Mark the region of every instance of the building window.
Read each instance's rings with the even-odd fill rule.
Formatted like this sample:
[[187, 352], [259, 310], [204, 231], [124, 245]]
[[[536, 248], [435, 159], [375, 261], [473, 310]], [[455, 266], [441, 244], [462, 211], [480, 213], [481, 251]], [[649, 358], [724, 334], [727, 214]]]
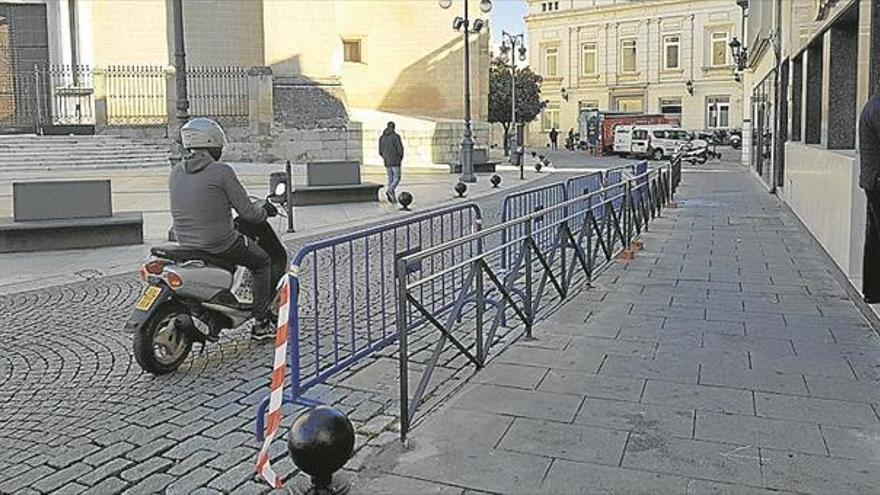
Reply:
[[729, 65], [728, 50], [728, 34], [725, 30], [724, 32], [713, 32], [711, 36], [711, 66], [716, 67]]
[[582, 45], [582, 75], [588, 76], [597, 74], [597, 44], [593, 42], [594, 43], [586, 43]]
[[673, 36], [666, 36], [664, 39], [664, 68], [667, 70], [676, 70], [680, 68], [680, 36], [677, 35]]
[[728, 128], [730, 123], [729, 119], [730, 115], [730, 96], [711, 96], [707, 98], [707, 128]]
[[634, 39], [626, 39], [621, 41], [621, 68], [622, 66], [621, 72], [626, 73], [633, 73], [637, 71], [637, 41]]
[[643, 103], [644, 99], [640, 96], [630, 96], [628, 97], [619, 97], [615, 99], [616, 106], [616, 110], [621, 112], [642, 113], [644, 107]]
[[363, 63], [362, 40], [343, 40], [344, 61], [346, 62]]
[[544, 51], [544, 75], [547, 77], [554, 77], [558, 76], [558, 47], [547, 47]]
[[542, 12], [546, 12], [547, 10], [547, 4], [545, 3], [543, 3], [541, 4]]
[[559, 114], [559, 108], [557, 104], [549, 104], [542, 112], [542, 127], [545, 132], [548, 132], [552, 129], [560, 129]]
[[680, 97], [673, 98], [660, 98], [660, 112], [663, 114], [671, 114], [680, 115], [682, 112], [682, 101]]

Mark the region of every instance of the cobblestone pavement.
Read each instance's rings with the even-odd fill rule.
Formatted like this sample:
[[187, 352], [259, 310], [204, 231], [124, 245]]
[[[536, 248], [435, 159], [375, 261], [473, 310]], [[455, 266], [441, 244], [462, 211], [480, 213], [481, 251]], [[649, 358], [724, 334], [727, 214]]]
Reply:
[[496, 493], [833, 494], [877, 493], [880, 482], [880, 341], [835, 277], [834, 268], [796, 219], [741, 166], [712, 164], [685, 172], [677, 210], [667, 210], [645, 237], [646, 249], [631, 262], [614, 264], [595, 284], [534, 328], [538, 340], [515, 343], [411, 432], [409, 448], [389, 443], [366, 460], [357, 485], [366, 493], [469, 493], [473, 490]]
[[[164, 490], [168, 493], [267, 492], [266, 485], [253, 479], [253, 467], [258, 446], [253, 438], [254, 406], [266, 395], [273, 344], [252, 342], [246, 328], [225, 333], [220, 343], [208, 346], [202, 354], [195, 345], [193, 355], [178, 372], [160, 378], [143, 374], [131, 356], [131, 336], [120, 331], [142, 287], [133, 273], [1, 296], [0, 368], [0, 493], [153, 493]], [[347, 467], [357, 471], [363, 458], [396, 438], [394, 429], [397, 374], [389, 351], [312, 390], [309, 396], [338, 406], [350, 415], [358, 433], [358, 454]], [[282, 477], [294, 474], [283, 441], [276, 441], [273, 448], [274, 464]], [[479, 198], [487, 222], [498, 221], [502, 194]], [[293, 251], [311, 239], [302, 238], [288, 244]], [[463, 361], [449, 365], [462, 370]], [[286, 408], [286, 423], [294, 412]], [[548, 175], [543, 181], [560, 180]]]

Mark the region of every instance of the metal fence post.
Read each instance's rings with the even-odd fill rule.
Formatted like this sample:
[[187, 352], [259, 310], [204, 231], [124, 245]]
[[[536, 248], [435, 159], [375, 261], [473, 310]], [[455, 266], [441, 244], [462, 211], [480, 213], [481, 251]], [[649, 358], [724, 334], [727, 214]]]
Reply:
[[586, 260], [588, 269], [588, 283], [591, 283], [593, 279], [593, 255], [592, 232], [592, 225], [594, 220], [593, 213], [593, 208], [592, 195], [587, 196], [587, 217], [584, 224], [586, 229], [585, 237], [586, 239]]
[[409, 427], [408, 367], [407, 316], [407, 267], [405, 259], [398, 259], [396, 263], [397, 292], [398, 304], [396, 321], [397, 325], [399, 349], [400, 397], [400, 439], [402, 443], [406, 441], [406, 437]]
[[525, 269], [525, 300], [526, 326], [526, 339], [532, 339], [532, 327], [534, 322], [532, 279], [533, 278], [532, 267], [533, 262], [532, 257], [533, 253], [531, 247], [533, 232], [532, 221], [530, 218], [525, 224], [525, 237], [523, 242]]
[[481, 259], [474, 262], [476, 265], [475, 281], [476, 323], [476, 356], [481, 369], [485, 364], [485, 360], [486, 354], [483, 343], [483, 321], [485, 309], [484, 290], [483, 267]]

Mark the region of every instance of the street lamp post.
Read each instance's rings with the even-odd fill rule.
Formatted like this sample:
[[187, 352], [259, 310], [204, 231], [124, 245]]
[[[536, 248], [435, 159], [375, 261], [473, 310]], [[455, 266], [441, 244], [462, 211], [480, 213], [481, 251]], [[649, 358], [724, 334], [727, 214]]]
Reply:
[[176, 98], [175, 109], [175, 116], [171, 123], [172, 147], [170, 160], [172, 165], [181, 162], [185, 152], [181, 144], [180, 130], [190, 118], [188, 110], [190, 105], [188, 97], [186, 75], [186, 61], [184, 37], [184, 25], [182, 0], [173, 0], [172, 5], [174, 44], [175, 53], [174, 58]]
[[[461, 182], [476, 182], [473, 167], [473, 155], [474, 143], [471, 120], [471, 109], [470, 102], [471, 98], [470, 83], [470, 55], [469, 36], [472, 30], [478, 34], [486, 23], [481, 19], [475, 19], [472, 24], [468, 12], [469, 0], [463, 0], [464, 8], [463, 17], [456, 17], [453, 22], [453, 29], [463, 32], [464, 40], [464, 93], [465, 105], [464, 116], [465, 128], [461, 143], [461, 165], [462, 169], [460, 178]], [[489, 13], [492, 8], [492, 0], [480, 0], [480, 10], [484, 13]], [[453, 0], [438, 0], [439, 6], [444, 9], [450, 8]]]
[[[506, 56], [507, 52], [510, 51], [511, 67], [511, 127], [513, 134], [512, 140], [509, 140], [511, 162], [513, 162], [515, 156], [517, 156], [519, 143], [518, 124], [516, 117], [516, 62], [517, 46], [519, 46], [519, 52], [520, 60], [525, 61], [526, 51], [523, 34], [514, 35], [502, 30], [502, 39], [501, 50], [502, 56]], [[524, 168], [523, 157], [519, 156], [520, 176], [521, 180], [524, 180]]]

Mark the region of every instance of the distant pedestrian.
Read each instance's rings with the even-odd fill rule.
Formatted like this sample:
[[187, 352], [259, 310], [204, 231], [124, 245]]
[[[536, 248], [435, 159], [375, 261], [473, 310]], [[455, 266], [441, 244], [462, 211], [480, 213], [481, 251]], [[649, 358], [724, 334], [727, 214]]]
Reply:
[[549, 134], [550, 144], [551, 149], [555, 150], [558, 149], [558, 138], [559, 132], [553, 127], [550, 132]]
[[379, 154], [383, 158], [386, 169], [387, 177], [387, 187], [385, 193], [389, 202], [396, 203], [396, 189], [400, 182], [401, 178], [401, 166], [404, 155], [404, 148], [400, 137], [395, 131], [395, 122], [389, 122], [379, 141]]
[[880, 83], [862, 111], [859, 123], [860, 171], [859, 185], [865, 192], [867, 199], [867, 208], [863, 268], [862, 290], [865, 302], [871, 304], [880, 304]]

